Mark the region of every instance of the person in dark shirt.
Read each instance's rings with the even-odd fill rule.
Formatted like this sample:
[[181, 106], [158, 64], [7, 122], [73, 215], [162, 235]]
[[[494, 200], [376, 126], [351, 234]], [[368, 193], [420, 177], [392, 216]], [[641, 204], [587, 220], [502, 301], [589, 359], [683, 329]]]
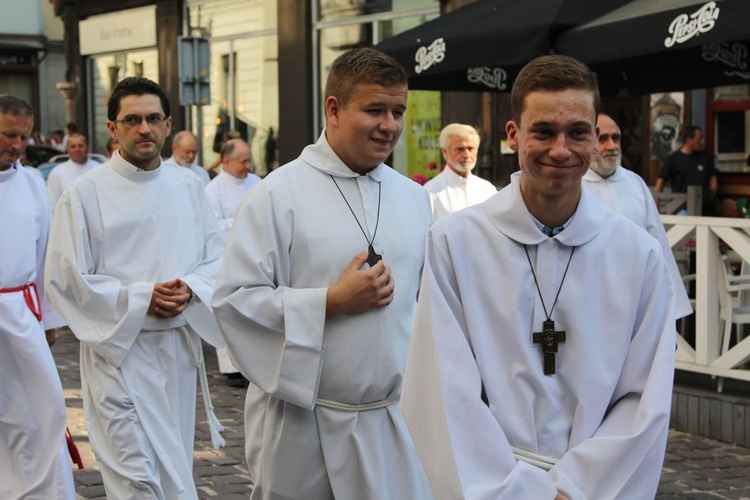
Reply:
[[717, 172], [712, 155], [705, 151], [703, 134], [700, 128], [696, 126], [687, 126], [683, 133], [683, 143], [680, 149], [672, 153], [665, 161], [655, 185], [655, 193], [663, 192], [665, 182], [669, 182], [673, 193], [686, 193], [689, 185], [698, 185], [702, 187], [705, 194], [712, 195], [716, 193], [718, 183]]

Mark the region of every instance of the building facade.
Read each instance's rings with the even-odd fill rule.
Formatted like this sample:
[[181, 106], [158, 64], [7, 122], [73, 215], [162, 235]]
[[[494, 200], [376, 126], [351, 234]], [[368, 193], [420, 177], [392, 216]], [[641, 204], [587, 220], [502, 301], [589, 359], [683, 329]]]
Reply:
[[[89, 0], [78, 0], [74, 15], [80, 31], [73, 78], [79, 85], [77, 114], [92, 137], [94, 150], [100, 150], [107, 137], [105, 103], [112, 86], [125, 76], [142, 75], [158, 81], [168, 92], [173, 110], [174, 130], [191, 129], [201, 138], [200, 158], [205, 166], [215, 162], [220, 145], [229, 132], [240, 135], [252, 145], [255, 170], [261, 175], [297, 157], [303, 147], [316, 140], [324, 125], [322, 111], [325, 80], [332, 60], [348, 48], [373, 45], [472, 1], [463, 0], [122, 0], [116, 4]], [[736, 87], [644, 96], [620, 95], [603, 100], [603, 111], [613, 115], [623, 129], [623, 164], [642, 175], [650, 185], [656, 180], [665, 148], [675, 148], [679, 126], [691, 123], [704, 127], [709, 151], [716, 152], [719, 167], [728, 171], [743, 171], [750, 148], [750, 96], [747, 84]], [[442, 162], [437, 137], [442, 126], [455, 120], [474, 125], [483, 137], [477, 173], [502, 187], [516, 168], [516, 158], [503, 144], [506, 123], [510, 115], [509, 95], [497, 93], [410, 91], [404, 134], [390, 160], [395, 168], [408, 176], [420, 171], [432, 175], [428, 166]], [[178, 36], [206, 37], [210, 43], [210, 102], [201, 106], [180, 106]]]

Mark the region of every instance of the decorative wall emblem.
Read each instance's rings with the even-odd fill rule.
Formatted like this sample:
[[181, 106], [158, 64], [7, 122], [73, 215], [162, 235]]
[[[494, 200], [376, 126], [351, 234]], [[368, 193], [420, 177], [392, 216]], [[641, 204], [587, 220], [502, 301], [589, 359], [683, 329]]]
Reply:
[[502, 91], [507, 89], [507, 74], [505, 70], [501, 68], [477, 67], [475, 68], [467, 69], [467, 78], [469, 82], [484, 85], [490, 88]]
[[695, 36], [709, 31], [714, 27], [719, 15], [719, 9], [714, 1], [705, 4], [698, 10], [692, 14], [682, 14], [675, 18], [670, 25], [669, 29], [670, 37], [666, 38], [664, 43], [665, 47], [669, 48], [676, 44], [683, 43]]
[[748, 72], [748, 49], [744, 44], [738, 42], [732, 43], [720, 42], [702, 45], [702, 57], [705, 61], [721, 63], [732, 69], [724, 72], [729, 76], [736, 76], [750, 80], [750, 72]]
[[443, 38], [438, 38], [431, 43], [428, 47], [423, 46], [418, 49], [415, 55], [415, 60], [417, 64], [415, 67], [415, 71], [418, 75], [423, 71], [443, 61], [445, 57], [446, 45]]

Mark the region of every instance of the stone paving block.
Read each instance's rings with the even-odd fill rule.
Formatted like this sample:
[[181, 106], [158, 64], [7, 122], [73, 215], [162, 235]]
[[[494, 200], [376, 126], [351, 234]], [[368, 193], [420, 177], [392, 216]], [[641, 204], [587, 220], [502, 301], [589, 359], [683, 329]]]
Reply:
[[89, 499], [104, 497], [106, 497], [106, 493], [103, 485], [99, 485], [95, 486], [92, 486], [77, 488], [77, 493], [84, 498]]
[[234, 474], [241, 473], [241, 470], [234, 466], [207, 466], [203, 467], [193, 467], [194, 474], [202, 477], [207, 476], [214, 476]]
[[213, 488], [222, 498], [229, 494], [244, 494], [248, 497], [252, 489], [252, 485], [246, 484], [228, 484], [224, 485], [218, 485]]

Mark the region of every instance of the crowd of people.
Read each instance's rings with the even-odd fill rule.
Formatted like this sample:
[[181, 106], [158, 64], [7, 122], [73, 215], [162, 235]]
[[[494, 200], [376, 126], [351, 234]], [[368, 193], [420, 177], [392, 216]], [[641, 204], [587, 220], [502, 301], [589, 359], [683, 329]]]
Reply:
[[[675, 320], [692, 312], [652, 197], [644, 181], [621, 166], [620, 129], [612, 118], [601, 113], [597, 81], [588, 67], [573, 58], [554, 55], [535, 59], [522, 70], [513, 86], [507, 136], [521, 167], [502, 191], [473, 174], [481, 138], [473, 127], [455, 123], [445, 127], [439, 138], [446, 169], [423, 187], [384, 164], [402, 134], [407, 103], [407, 74], [396, 61], [372, 48], [348, 50], [332, 63], [325, 90], [325, 129], [295, 160], [261, 178], [251, 172], [252, 149], [242, 138], [230, 138], [222, 145], [215, 179], [195, 161], [199, 140], [187, 130], [174, 134], [170, 159], [160, 155], [173, 127], [169, 100], [161, 86], [145, 78], [127, 78], [117, 84], [108, 101], [109, 160], [100, 166], [89, 161], [86, 137], [72, 130], [65, 143], [71, 159], [53, 170], [46, 184], [18, 161], [32, 133], [33, 111], [22, 99], [0, 95], [0, 205], [3, 210], [0, 285], [0, 498], [76, 498], [65, 439], [66, 415], [61, 386], [49, 348], [54, 329], [65, 323], [80, 341], [81, 385], [87, 428], [109, 498], [197, 499], [192, 470], [197, 382], [201, 387], [213, 445], [222, 446], [222, 426], [213, 414], [201, 343], [216, 347], [222, 373], [247, 389], [245, 408], [246, 462], [254, 483], [251, 499], [515, 499], [654, 498], [665, 453], [674, 365]], [[676, 184], [688, 162], [669, 161], [664, 177]]]

